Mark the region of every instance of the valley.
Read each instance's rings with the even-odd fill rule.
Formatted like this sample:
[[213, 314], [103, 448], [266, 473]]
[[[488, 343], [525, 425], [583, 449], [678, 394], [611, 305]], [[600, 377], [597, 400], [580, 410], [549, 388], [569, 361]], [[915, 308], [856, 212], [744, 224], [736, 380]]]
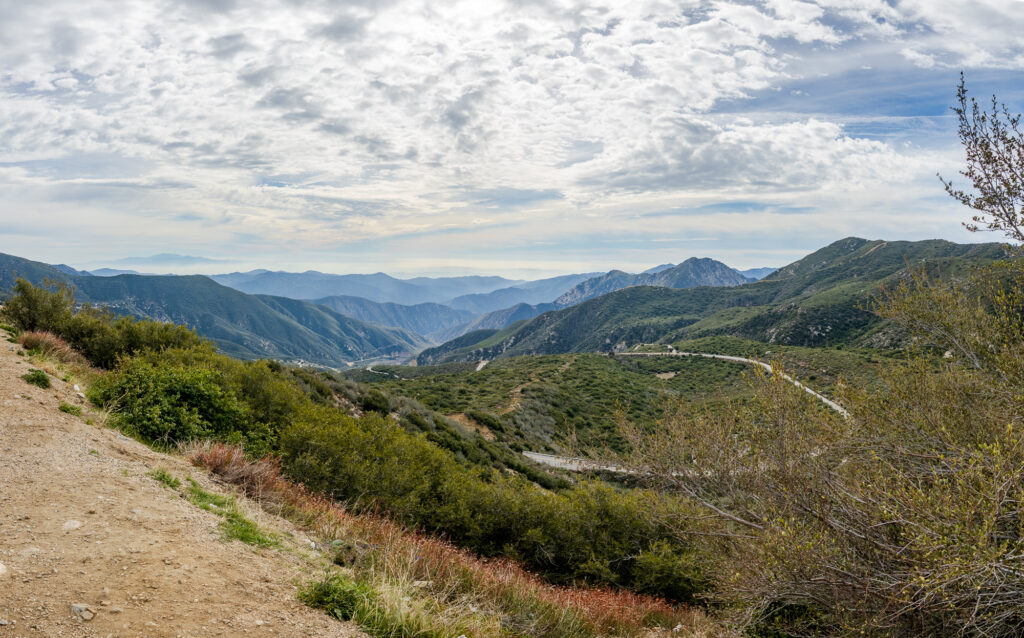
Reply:
[[[679, 619], [726, 587], [715, 562], [737, 560], [721, 539], [744, 538], [735, 528], [764, 529], [749, 513], [776, 502], [775, 490], [792, 494], [789, 472], [851, 454], [846, 447], [879, 434], [865, 429], [865, 415], [884, 414], [873, 402], [894, 392], [894, 378], [921, 385], [916, 394], [943, 393], [927, 385], [958, 373], [946, 352], [915, 339], [915, 325], [900, 315], [938, 306], [907, 301], [921, 281], [961, 282], [992, 269], [1013, 267], [1000, 245], [869, 241], [848, 237], [754, 281], [718, 262], [692, 259], [636, 275], [618, 272], [534, 282], [484, 278], [440, 282], [340, 276], [282, 279], [295, 296], [384, 281], [379, 299], [420, 287], [415, 305], [334, 293], [310, 300], [261, 292], [266, 273], [229, 281], [252, 293], [219, 284], [216, 277], [118, 274], [105, 277], [3, 255], [0, 277], [15, 282], [3, 311], [19, 354], [62, 375], [70, 368], [84, 380], [87, 400], [123, 433], [157, 446], [181, 446], [200, 438], [235, 458], [272, 467], [279, 479], [301, 483], [302, 498], [325, 498], [367, 527], [370, 516], [457, 544], [468, 560], [501, 560], [531, 570], [551, 588], [613, 588], [617, 615], [632, 605]], [[343, 539], [333, 561], [346, 570], [308, 588], [344, 581], [383, 600], [393, 578], [352, 558]], [[443, 296], [463, 291], [462, 306], [486, 307], [485, 300], [546, 296], [570, 285], [551, 301], [480, 313], [444, 304]], [[519, 618], [520, 611], [493, 602], [479, 622]], [[625, 635], [651, 635], [651, 618], [630, 620]], [[440, 608], [427, 577], [416, 597]], [[828, 492], [815, 470], [798, 481]], [[553, 637], [563, 630], [558, 611], [549, 621]], [[603, 635], [604, 625], [589, 625], [582, 635]], [[970, 303], [964, 297], [950, 297], [945, 306]], [[387, 623], [412, 622], [399, 613]], [[80, 415], [82, 405], [59, 408]], [[807, 426], [805, 433], [778, 433]]]

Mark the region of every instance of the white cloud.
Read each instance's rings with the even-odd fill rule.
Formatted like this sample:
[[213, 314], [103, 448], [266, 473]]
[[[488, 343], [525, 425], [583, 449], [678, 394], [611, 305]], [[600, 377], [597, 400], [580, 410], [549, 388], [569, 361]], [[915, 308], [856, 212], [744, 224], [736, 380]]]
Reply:
[[[719, 106], [778, 89], [795, 78], [800, 61], [857, 44], [881, 47], [918, 65], [1020, 68], [1022, 16], [1013, 2], [950, 2], [941, 12], [922, 0], [890, 4], [881, 0], [629, 2], [499, 2], [402, 0], [352, 3], [199, 1], [51, 2], [45, 6], [0, 0], [0, 196], [0, 220], [24, 233], [49, 226], [67, 233], [49, 245], [93, 254], [100, 248], [140, 255], [139, 242], [181, 253], [240, 254], [276, 246], [282, 251], [345, 251], [366, 256], [367, 247], [401, 243], [419, 263], [443, 241], [470, 255], [469, 242], [546, 237], [567, 247], [583, 228], [616, 234], [639, 223], [633, 215], [720, 196], [770, 201], [807, 200], [829, 209], [836, 229], [844, 225], [827, 201], [871, 188], [899, 200], [933, 178], [928, 158], [878, 140], [853, 137], [825, 113], [771, 120], [718, 113]], [[739, 218], [706, 216], [673, 221], [679, 232], [695, 233], [699, 225], [722, 234]], [[470, 191], [557, 192], [561, 197], [479, 203]], [[779, 236], [791, 222], [747, 215], [745, 227], [762, 226]], [[467, 229], [443, 238], [429, 233]]]

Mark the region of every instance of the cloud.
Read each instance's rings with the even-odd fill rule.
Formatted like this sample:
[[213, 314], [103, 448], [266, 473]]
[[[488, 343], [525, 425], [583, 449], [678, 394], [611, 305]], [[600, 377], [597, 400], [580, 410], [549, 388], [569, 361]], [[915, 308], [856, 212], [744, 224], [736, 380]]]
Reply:
[[[577, 240], [585, 229], [595, 259], [626, 234], [638, 242], [682, 236], [741, 236], [749, 231], [790, 246], [803, 233], [791, 218], [812, 218], [822, 233], [850, 234], [860, 222], [873, 232], [934, 234], [935, 171], [954, 174], [959, 157], [945, 112], [961, 66], [982, 93], [1023, 100], [1018, 76], [1024, 65], [1024, 16], [1013, 2], [952, 0], [940, 10], [922, 0], [748, 0], [496, 2], [400, 0], [339, 3], [261, 0], [243, 5], [230, 0], [126, 0], [114, 16], [103, 3], [56, 0], [35, 5], [0, 0], [0, 226], [56, 229], [51, 244], [31, 243], [27, 249], [136, 254], [140, 243], [187, 253], [223, 254], [213, 247], [240, 240], [234, 251], [285, 260], [302, 253], [376, 260], [398, 256], [424, 264], [439, 252], [453, 259], [508, 262], [518, 248], [543, 240], [585, 254]], [[914, 223], [892, 225], [878, 208], [902, 209]], [[961, 238], [953, 207], [943, 209], [949, 238]], [[757, 202], [762, 208], [715, 210], [719, 202]], [[641, 217], [682, 208], [699, 214]], [[677, 261], [686, 255], [664, 255], [656, 261]], [[449, 243], [438, 252], [437, 232]]]
[[207, 44], [210, 49], [210, 54], [219, 59], [230, 59], [251, 46], [248, 42], [244, 34], [239, 33], [235, 33], [208, 39]]
[[314, 27], [311, 31], [314, 35], [320, 36], [336, 42], [345, 42], [355, 40], [364, 33], [368, 18], [355, 16], [345, 13], [341, 13], [328, 23]]

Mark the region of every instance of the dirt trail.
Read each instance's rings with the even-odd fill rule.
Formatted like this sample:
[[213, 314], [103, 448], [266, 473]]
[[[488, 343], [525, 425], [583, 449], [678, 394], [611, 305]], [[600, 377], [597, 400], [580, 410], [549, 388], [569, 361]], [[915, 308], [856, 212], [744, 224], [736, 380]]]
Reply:
[[[158, 466], [183, 479], [191, 475], [208, 491], [227, 492], [180, 458], [160, 454], [112, 430], [86, 424], [83, 418], [58, 411], [60, 402], [85, 405], [70, 385], [51, 377], [54, 387], [43, 391], [19, 378], [31, 367], [27, 359], [16, 354], [17, 347], [0, 340], [0, 638], [31, 636], [362, 636], [357, 629], [302, 605], [296, 599], [296, 582], [314, 578], [320, 558], [304, 535], [285, 521], [266, 515], [255, 504], [239, 499], [248, 516], [283, 536], [282, 547], [257, 550], [238, 541], [224, 541], [216, 514], [203, 511], [146, 475]], [[88, 605], [87, 622], [71, 612], [74, 604]]]
[[[517, 409], [521, 402], [523, 390], [538, 380], [538, 373], [535, 371], [530, 373], [528, 380], [512, 389], [507, 405], [498, 412], [502, 415], [507, 414]], [[569, 369], [576, 360], [575, 355], [571, 356], [559, 367], [558, 372], [561, 373]]]

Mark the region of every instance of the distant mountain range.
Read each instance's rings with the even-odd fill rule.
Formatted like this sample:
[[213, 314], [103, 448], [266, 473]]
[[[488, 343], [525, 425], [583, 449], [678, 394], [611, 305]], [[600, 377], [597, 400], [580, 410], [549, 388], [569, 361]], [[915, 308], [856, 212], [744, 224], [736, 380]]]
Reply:
[[213, 275], [209, 278], [226, 286], [251, 294], [267, 294], [298, 299], [317, 299], [334, 296], [360, 297], [375, 302], [411, 305], [423, 303], [440, 303], [462, 295], [485, 293], [524, 282], [500, 277], [474, 276], [434, 278], [421, 277], [405, 280], [382, 273], [337, 275], [311, 271], [295, 273], [259, 270], [250, 272]]
[[17, 276], [38, 284], [47, 279], [67, 282], [75, 286], [77, 300], [107, 306], [118, 313], [186, 325], [214, 341], [223, 352], [241, 358], [270, 358], [343, 368], [353, 362], [408, 358], [428, 343], [421, 337], [400, 329], [383, 327], [343, 316], [326, 307], [287, 298], [248, 295], [221, 285], [204, 276], [157, 276], [123, 275], [108, 277], [70, 275], [52, 266], [0, 253], [0, 297], [9, 291]]
[[753, 280], [759, 280], [771, 274], [777, 270], [777, 268], [769, 267], [763, 267], [759, 268], [754, 268], [738, 271], [744, 276]]
[[549, 311], [573, 306], [584, 301], [625, 288], [644, 285], [677, 288], [689, 288], [699, 286], [735, 286], [752, 281], [720, 262], [705, 258], [691, 258], [678, 265], [667, 264], [650, 269], [639, 274], [632, 274], [617, 270], [584, 279], [555, 298], [551, 303], [529, 303], [523, 302], [484, 314], [462, 328], [462, 332], [450, 331], [439, 336], [455, 337], [465, 332], [483, 329], [502, 329], [517, 321], [533, 318]]
[[379, 303], [358, 297], [346, 296], [332, 296], [311, 301], [312, 303], [327, 307], [342, 315], [383, 326], [400, 328], [438, 342], [446, 341], [449, 332], [473, 321], [477, 315], [467, 310], [461, 310], [435, 303], [424, 303], [413, 305], [404, 305], [387, 302]]
[[514, 286], [503, 288], [484, 294], [480, 293], [464, 295], [453, 299], [447, 303], [452, 307], [471, 311], [478, 314], [505, 309], [518, 304], [534, 304], [551, 302], [568, 290], [582, 282], [601, 275], [601, 273], [584, 273], [567, 275], [527, 282]]
[[554, 300], [555, 306], [566, 307], [621, 289], [634, 286], [656, 286], [672, 288], [690, 288], [700, 286], [737, 286], [751, 281], [733, 269], [718, 261], [707, 258], [690, 258], [678, 265], [638, 274], [631, 274], [616, 270], [611, 271], [604, 275], [585, 280]]
[[[631, 286], [497, 329], [493, 328], [471, 333], [480, 337], [474, 344], [464, 337], [421, 352], [416, 361], [421, 365], [450, 361], [473, 360], [527, 354], [609, 351], [643, 342], [665, 342], [711, 335], [735, 335], [766, 342], [810, 346], [856, 343], [872, 345], [887, 338], [881, 330], [882, 321], [862, 307], [872, 293], [907, 267], [922, 264], [944, 273], [955, 273], [1005, 256], [1001, 244], [959, 244], [938, 240], [915, 242], [872, 241], [851, 237], [834, 243], [757, 281], [734, 286], [676, 288], [644, 286]], [[612, 272], [604, 279], [617, 285], [629, 280], [624, 273]], [[647, 274], [657, 276], [671, 271], [667, 269]], [[478, 319], [474, 326], [484, 327]]]
[[37, 283], [47, 278], [67, 281], [75, 286], [79, 300], [105, 305], [121, 313], [184, 324], [216, 342], [223, 352], [243, 358], [266, 357], [336, 367], [407, 359], [418, 353], [420, 363], [487, 358], [520, 354], [613, 350], [631, 343], [725, 334], [772, 342], [807, 345], [866, 343], [878, 338], [877, 319], [862, 308], [868, 294], [909, 264], [924, 263], [953, 270], [1000, 257], [1002, 253], [998, 244], [960, 245], [942, 241], [891, 242], [846, 238], [779, 269], [759, 268], [740, 272], [710, 258], [690, 258], [678, 264], [662, 264], [637, 274], [614, 270], [604, 273], [582, 273], [529, 281], [490, 276], [397, 278], [383, 273], [338, 275], [312, 271], [294, 273], [260, 270], [211, 276], [142, 275], [116, 269], [79, 270], [64, 264], [53, 266], [0, 254], [0, 297], [9, 290], [15, 273]]

